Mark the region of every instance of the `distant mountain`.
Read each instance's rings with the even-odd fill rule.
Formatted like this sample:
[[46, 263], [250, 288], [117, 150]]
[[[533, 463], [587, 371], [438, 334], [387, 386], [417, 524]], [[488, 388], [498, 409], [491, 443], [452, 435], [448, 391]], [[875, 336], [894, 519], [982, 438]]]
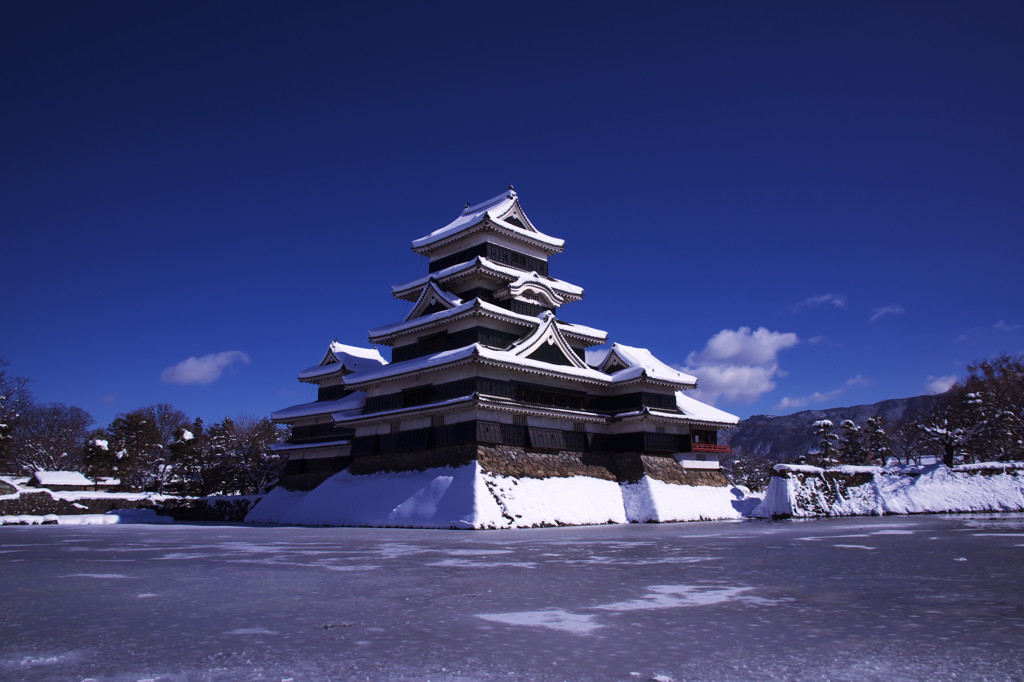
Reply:
[[784, 416], [755, 415], [741, 421], [735, 429], [722, 430], [719, 435], [721, 443], [731, 445], [734, 449], [758, 454], [777, 461], [791, 461], [817, 447], [817, 440], [810, 425], [817, 420], [826, 419], [833, 421], [837, 428], [842, 420], [849, 419], [861, 426], [871, 417], [882, 417], [889, 429], [905, 418], [913, 419], [929, 414], [945, 397], [941, 395], [923, 395], [909, 398], [885, 400], [874, 404], [816, 410], [807, 410]]

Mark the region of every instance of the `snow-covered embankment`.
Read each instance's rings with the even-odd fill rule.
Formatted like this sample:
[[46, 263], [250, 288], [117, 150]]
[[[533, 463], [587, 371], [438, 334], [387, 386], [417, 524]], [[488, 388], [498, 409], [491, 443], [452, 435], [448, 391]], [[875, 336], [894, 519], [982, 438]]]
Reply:
[[802, 465], [777, 465], [763, 502], [753, 511], [753, 516], [766, 518], [963, 512], [1024, 511], [1024, 463], [979, 463], [949, 468], [941, 464], [925, 467], [908, 467], [900, 469], [846, 466], [827, 469]]
[[757, 501], [744, 490], [735, 487], [674, 485], [644, 475], [638, 482], [624, 483], [587, 476], [552, 477], [542, 478], [504, 476], [483, 470], [477, 462], [458, 467], [442, 467], [425, 470], [354, 475], [344, 470], [310, 492], [301, 492], [278, 488], [270, 492], [246, 517], [247, 522], [324, 526], [363, 526], [486, 529], [660, 521], [738, 519]]

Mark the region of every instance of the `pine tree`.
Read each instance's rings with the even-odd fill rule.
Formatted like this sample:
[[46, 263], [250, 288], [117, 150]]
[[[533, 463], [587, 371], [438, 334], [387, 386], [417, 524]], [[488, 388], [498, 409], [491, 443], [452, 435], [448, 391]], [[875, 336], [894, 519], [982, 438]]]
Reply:
[[108, 427], [108, 446], [116, 460], [116, 473], [121, 479], [122, 485], [130, 489], [150, 489], [160, 492], [171, 477], [170, 446], [176, 438], [180, 429], [188, 423], [188, 419], [184, 413], [166, 404], [158, 404], [141, 408], [118, 416]]
[[819, 466], [831, 466], [838, 463], [838, 444], [839, 436], [835, 433], [833, 422], [827, 419], [822, 419], [812, 423], [813, 432], [818, 438], [818, 449], [816, 453], [811, 453], [812, 460], [816, 459]]
[[846, 419], [840, 423], [841, 435], [838, 440], [839, 459], [843, 464], [859, 465], [864, 463], [866, 456], [863, 440], [863, 436], [859, 427], [851, 420]]
[[113, 478], [118, 476], [118, 459], [115, 454], [110, 448], [110, 436], [106, 429], [101, 428], [94, 430], [88, 434], [82, 452], [83, 466], [86, 474], [95, 480], [101, 478]]
[[172, 467], [184, 493], [202, 496], [231, 491], [233, 478], [230, 462], [220, 451], [216, 451], [213, 446], [213, 436], [206, 430], [202, 419], [197, 418], [188, 428], [181, 428], [176, 439], [170, 447]]
[[885, 465], [891, 453], [891, 441], [885, 430], [884, 420], [880, 417], [870, 417], [866, 422], [863, 431], [864, 441], [864, 447], [868, 461], [874, 461], [881, 465]]

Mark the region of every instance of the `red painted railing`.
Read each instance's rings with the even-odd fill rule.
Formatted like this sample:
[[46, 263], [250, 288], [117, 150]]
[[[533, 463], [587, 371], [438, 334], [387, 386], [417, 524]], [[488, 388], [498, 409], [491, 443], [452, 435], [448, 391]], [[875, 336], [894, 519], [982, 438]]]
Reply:
[[705, 453], [728, 454], [732, 452], [731, 446], [708, 444], [695, 443], [690, 446], [693, 453]]

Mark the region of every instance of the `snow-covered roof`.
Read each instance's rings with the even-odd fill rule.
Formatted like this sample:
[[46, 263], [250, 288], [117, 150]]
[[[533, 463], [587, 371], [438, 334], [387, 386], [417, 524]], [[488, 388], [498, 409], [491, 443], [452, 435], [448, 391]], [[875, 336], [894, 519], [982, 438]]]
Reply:
[[477, 269], [510, 282], [512, 286], [518, 287], [531, 282], [547, 287], [561, 295], [577, 300], [583, 296], [583, 288], [565, 281], [541, 275], [535, 272], [529, 272], [501, 264], [479, 255], [471, 260], [442, 269], [411, 281], [391, 286], [393, 295], [400, 298], [413, 292], [419, 293], [420, 288], [428, 284], [430, 280], [442, 281], [470, 274]]
[[386, 338], [405, 331], [427, 327], [459, 317], [475, 313], [481, 313], [502, 318], [512, 322], [520, 322], [533, 326], [539, 323], [538, 317], [513, 312], [490, 303], [474, 298], [449, 309], [401, 322], [376, 328], [369, 331], [369, 338], [374, 341]]
[[699, 421], [727, 424], [737, 424], [741, 420], [736, 416], [690, 397], [683, 391], [676, 391], [676, 403], [679, 410], [688, 418]]
[[359, 385], [405, 375], [438, 369], [461, 362], [476, 359], [519, 368], [536, 370], [540, 373], [578, 379], [595, 383], [609, 383], [611, 378], [602, 372], [591, 368], [582, 368], [545, 362], [517, 356], [512, 350], [497, 350], [475, 343], [465, 347], [394, 363], [373, 372], [346, 377], [346, 383], [350, 385]]
[[603, 343], [607, 338], [607, 332], [599, 329], [583, 325], [564, 322], [559, 320], [557, 324], [560, 330], [567, 335], [580, 337], [598, 343]]
[[[454, 221], [424, 237], [414, 240], [412, 244], [414, 251], [428, 250], [431, 246], [450, 239], [462, 233], [472, 230], [486, 221], [502, 230], [522, 239], [543, 244], [553, 251], [560, 250], [564, 247], [564, 240], [541, 233], [528, 221], [519, 206], [516, 192], [511, 188], [505, 192], [475, 205], [466, 207]], [[524, 218], [524, 227], [503, 220], [515, 211]]]
[[35, 480], [42, 486], [56, 485], [63, 486], [92, 486], [93, 482], [81, 473], [76, 471], [38, 471], [34, 473]]
[[377, 350], [347, 345], [334, 341], [329, 346], [327, 353], [319, 365], [300, 371], [298, 375], [300, 380], [323, 376], [340, 371], [345, 371], [354, 373], [377, 368], [388, 363]]
[[324, 414], [346, 413], [360, 410], [365, 402], [366, 392], [358, 391], [340, 399], [327, 401], [319, 401], [295, 405], [272, 413], [271, 418], [278, 421], [285, 421], [302, 417]]
[[[659, 360], [647, 349], [628, 346], [614, 342], [609, 349], [588, 350], [586, 355], [587, 363], [607, 372], [609, 368], [613, 369], [610, 373], [616, 382], [628, 381], [644, 376], [652, 379], [692, 386], [696, 386], [697, 380], [694, 376], [678, 371]], [[616, 366], [625, 366], [615, 371]]]
[[[541, 321], [539, 316], [517, 313], [485, 301], [473, 298], [452, 308], [409, 320], [376, 328], [369, 331], [369, 339], [376, 343], [388, 341], [403, 333], [432, 327], [444, 324], [458, 318], [475, 314], [502, 319], [507, 321], [536, 327]], [[603, 343], [607, 337], [607, 332], [591, 327], [569, 323], [559, 320], [556, 324], [564, 334], [582, 339], [591, 343]]]

